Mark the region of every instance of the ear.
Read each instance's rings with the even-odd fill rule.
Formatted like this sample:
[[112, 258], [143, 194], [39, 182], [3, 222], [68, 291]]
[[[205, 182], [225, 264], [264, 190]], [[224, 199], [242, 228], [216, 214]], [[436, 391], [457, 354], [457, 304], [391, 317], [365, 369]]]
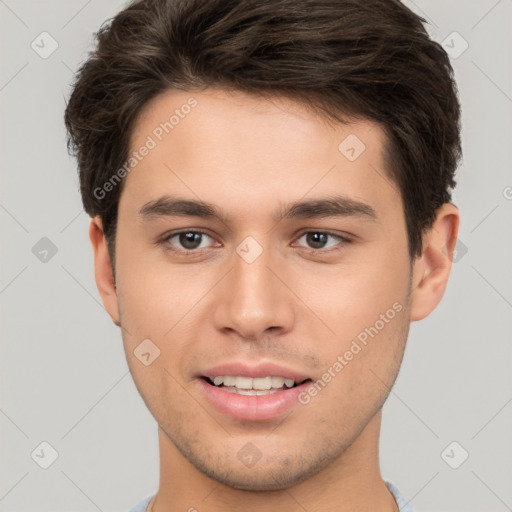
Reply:
[[107, 245], [103, 230], [101, 218], [97, 216], [91, 219], [89, 230], [89, 236], [93, 249], [94, 254], [95, 280], [105, 308], [111, 317], [113, 322], [118, 326], [120, 326], [118, 305], [116, 289], [112, 268], [111, 260], [107, 249]]
[[436, 218], [432, 226], [424, 235], [422, 253], [416, 260], [413, 266], [411, 321], [417, 321], [426, 317], [434, 310], [441, 300], [445, 290], [451, 269], [453, 255], [457, 239], [459, 224], [459, 211], [452, 203], [445, 203], [436, 211]]

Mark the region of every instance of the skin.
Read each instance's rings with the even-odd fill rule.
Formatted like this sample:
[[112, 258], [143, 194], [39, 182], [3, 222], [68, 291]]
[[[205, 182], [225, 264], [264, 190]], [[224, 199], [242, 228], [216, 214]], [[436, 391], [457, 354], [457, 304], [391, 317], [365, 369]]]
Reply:
[[[282, 97], [266, 98], [217, 89], [200, 92], [168, 91], [146, 106], [133, 129], [131, 143], [133, 151], [143, 145], [156, 126], [193, 96], [199, 104], [127, 175], [120, 201], [116, 242], [115, 284], [100, 217], [91, 220], [90, 237], [94, 252], [96, 282], [105, 307], [115, 323], [121, 327], [128, 365], [138, 390], [158, 424], [160, 455], [160, 487], [150, 506], [156, 512], [185, 510], [232, 511], [395, 511], [399, 509], [380, 476], [378, 450], [382, 406], [399, 372], [410, 323], [428, 316], [440, 302], [448, 280], [459, 221], [457, 207], [448, 203], [439, 208], [433, 227], [424, 234], [423, 254], [410, 262], [402, 199], [393, 182], [386, 178], [383, 151], [386, 140], [382, 129], [373, 122], [359, 120], [347, 125], [329, 123], [302, 104]], [[372, 325], [396, 302], [403, 308], [307, 405], [297, 403], [278, 420], [240, 421], [219, 412], [202, 394], [196, 374], [202, 369], [228, 361], [272, 361], [319, 379], [365, 328]], [[358, 216], [272, 220], [273, 211], [293, 201], [328, 197], [335, 192], [372, 206], [378, 218]], [[230, 221], [187, 216], [143, 219], [139, 212], [143, 205], [166, 194], [213, 203], [230, 217]], [[188, 254], [180, 236], [158, 243], [166, 234], [188, 228], [205, 232], [200, 249]], [[339, 143], [352, 133], [365, 143], [366, 150], [352, 163], [338, 149]], [[147, 337], [160, 349], [160, 356], [147, 367], [134, 356], [135, 348]], [[262, 246], [262, 254], [249, 265], [235, 250], [250, 235]], [[236, 455], [250, 441], [262, 455], [255, 465], [247, 468]], [[314, 245], [306, 234], [319, 231], [352, 238], [351, 244], [331, 236], [322, 246]]]

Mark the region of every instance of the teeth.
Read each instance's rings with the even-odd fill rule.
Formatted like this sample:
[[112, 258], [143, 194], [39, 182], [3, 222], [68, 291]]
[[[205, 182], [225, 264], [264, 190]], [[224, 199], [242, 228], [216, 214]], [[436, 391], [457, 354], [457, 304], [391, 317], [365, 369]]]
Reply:
[[222, 382], [220, 382], [220, 384], [224, 384], [226, 386], [235, 386], [236, 381], [236, 377], [231, 377], [227, 376], [229, 377], [220, 377], [222, 378]]
[[271, 381], [272, 387], [277, 388], [282, 388], [284, 385], [285, 379], [282, 377], [271, 377]]
[[235, 393], [238, 394], [249, 396], [261, 396], [271, 394], [278, 392], [279, 391], [275, 389], [267, 390], [255, 390], [253, 389], [247, 390], [235, 388], [227, 388], [227, 390]]
[[[249, 394], [253, 395], [268, 394], [267, 391], [275, 389], [276, 390], [285, 387], [290, 388], [294, 386], [295, 380], [277, 376], [273, 376], [253, 378], [241, 376], [217, 376], [212, 379], [215, 386], [222, 386], [248, 391], [239, 394]], [[261, 391], [265, 393], [249, 393], [249, 391]]]
[[248, 380], [252, 380], [252, 388], [258, 390], [267, 390], [271, 389], [272, 385], [272, 378], [270, 377], [266, 377], [262, 378], [256, 378], [250, 379]]
[[284, 379], [284, 384], [289, 388], [293, 387], [294, 383], [294, 380], [292, 379]]
[[248, 377], [244, 377], [238, 376], [236, 378], [235, 384], [234, 384], [236, 388], [243, 389], [253, 389], [253, 379]]

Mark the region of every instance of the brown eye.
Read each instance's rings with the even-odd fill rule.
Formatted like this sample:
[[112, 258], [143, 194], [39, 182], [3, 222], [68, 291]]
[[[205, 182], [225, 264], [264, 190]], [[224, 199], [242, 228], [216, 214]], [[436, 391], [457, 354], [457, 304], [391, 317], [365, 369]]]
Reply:
[[202, 234], [191, 232], [187, 233], [181, 233], [177, 235], [179, 242], [184, 248], [189, 250], [198, 248], [201, 242]]
[[308, 244], [311, 248], [318, 249], [322, 249], [327, 243], [328, 239], [328, 235], [324, 233], [307, 233], [306, 236], [306, 240]]
[[300, 246], [310, 249], [320, 251], [324, 250], [328, 250], [343, 242], [347, 243], [351, 242], [348, 239], [332, 233], [316, 231], [310, 231], [302, 234], [298, 240], [305, 239], [306, 246], [302, 245]]
[[208, 239], [212, 238], [204, 232], [196, 231], [191, 231], [189, 230], [171, 234], [164, 239], [164, 243], [169, 246], [171, 250], [179, 252], [192, 252], [198, 249], [203, 249], [208, 247]]

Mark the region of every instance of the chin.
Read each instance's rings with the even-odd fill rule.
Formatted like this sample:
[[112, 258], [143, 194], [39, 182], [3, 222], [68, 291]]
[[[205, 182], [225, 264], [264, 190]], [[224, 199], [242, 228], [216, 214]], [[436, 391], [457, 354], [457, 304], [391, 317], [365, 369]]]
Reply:
[[286, 489], [303, 482], [329, 465], [331, 461], [326, 458], [308, 462], [302, 459], [294, 464], [289, 457], [282, 456], [280, 460], [270, 459], [258, 461], [254, 467], [243, 467], [237, 459], [222, 466], [217, 463], [213, 464], [203, 459], [188, 458], [190, 462], [200, 471], [210, 478], [232, 488], [247, 491], [277, 491]]
[[308, 477], [301, 478], [293, 473], [279, 474], [273, 474], [261, 469], [256, 473], [251, 469], [247, 469], [242, 475], [236, 468], [226, 475], [220, 474], [216, 471], [204, 472], [207, 476], [223, 484], [232, 488], [247, 491], [257, 492], [262, 491], [276, 491], [286, 489], [298, 483]]

